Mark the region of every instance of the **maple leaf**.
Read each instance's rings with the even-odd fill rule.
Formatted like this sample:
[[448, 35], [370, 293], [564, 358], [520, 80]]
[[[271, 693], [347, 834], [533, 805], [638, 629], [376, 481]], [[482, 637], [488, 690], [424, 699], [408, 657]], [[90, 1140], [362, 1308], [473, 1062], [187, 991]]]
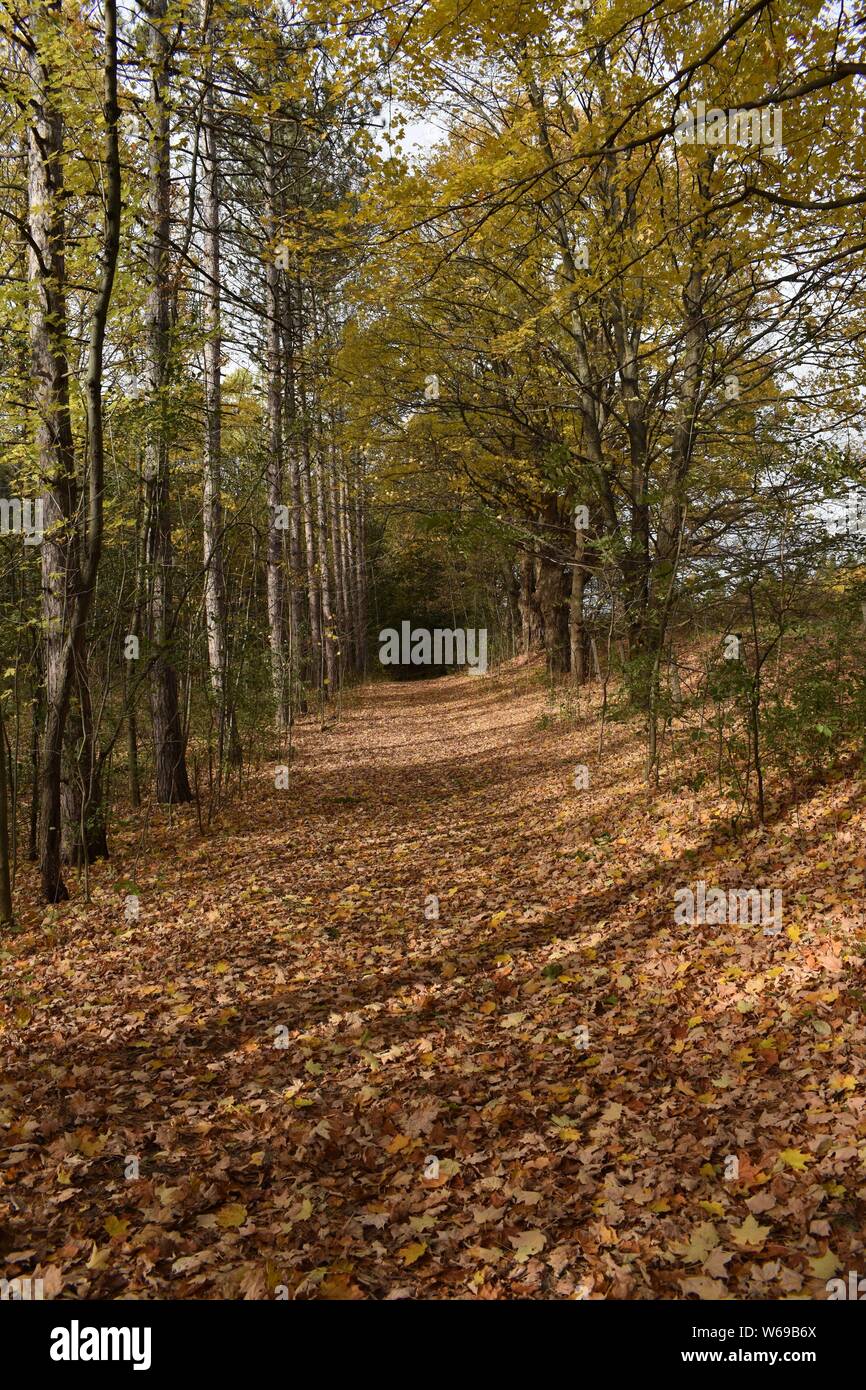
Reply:
[[795, 1149], [787, 1149], [780, 1152], [779, 1157], [782, 1162], [787, 1166], [797, 1171], [803, 1171], [808, 1164], [813, 1161], [812, 1156]]
[[246, 1206], [236, 1203], [231, 1203], [223, 1206], [216, 1214], [216, 1222], [221, 1228], [228, 1229], [242, 1226], [247, 1218]]
[[759, 1225], [751, 1212], [741, 1226], [736, 1228], [731, 1227], [731, 1235], [736, 1244], [742, 1247], [756, 1247], [761, 1246], [772, 1228]]
[[719, 1236], [714, 1225], [710, 1222], [702, 1222], [693, 1231], [689, 1240], [685, 1246], [681, 1245], [675, 1247], [682, 1256], [685, 1263], [703, 1263], [710, 1251], [719, 1244]]
[[441, 1108], [437, 1101], [426, 1102], [415, 1109], [404, 1123], [404, 1133], [412, 1138], [417, 1138], [431, 1129]]
[[533, 1256], [538, 1254], [545, 1248], [546, 1238], [543, 1232], [534, 1229], [523, 1232], [519, 1237], [511, 1237], [511, 1242], [515, 1249], [514, 1259], [519, 1263], [523, 1263], [527, 1261]]
[[713, 1249], [703, 1264], [704, 1272], [715, 1278], [723, 1279], [727, 1277], [727, 1265], [734, 1256], [734, 1252], [726, 1251], [719, 1246]]
[[808, 1261], [809, 1268], [815, 1277], [824, 1280], [831, 1279], [842, 1267], [840, 1261], [829, 1249], [825, 1254], [819, 1257], [811, 1257]]
[[837, 1072], [832, 1075], [828, 1084], [830, 1091], [837, 1094], [841, 1093], [854, 1091], [857, 1087], [857, 1083], [856, 1078], [852, 1075], [844, 1075]]
[[410, 1243], [400, 1248], [397, 1252], [397, 1257], [402, 1260], [403, 1264], [407, 1267], [415, 1263], [423, 1257], [427, 1251], [427, 1243], [423, 1241]]
[[703, 1300], [713, 1300], [727, 1297], [726, 1285], [719, 1280], [703, 1276], [691, 1276], [678, 1281], [685, 1295], [694, 1295]]

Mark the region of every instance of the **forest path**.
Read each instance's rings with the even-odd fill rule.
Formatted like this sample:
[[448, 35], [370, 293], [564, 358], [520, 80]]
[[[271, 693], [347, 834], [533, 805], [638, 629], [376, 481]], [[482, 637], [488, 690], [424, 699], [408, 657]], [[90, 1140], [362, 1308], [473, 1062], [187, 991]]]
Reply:
[[[822, 899], [812, 851], [794, 846], [790, 825], [732, 846], [721, 835], [711, 799], [671, 788], [651, 802], [641, 783], [639, 726], [613, 724], [599, 760], [597, 708], [549, 702], [536, 664], [493, 675], [365, 687], [326, 733], [301, 725], [287, 790], [277, 790], [270, 767], [212, 835], [199, 836], [192, 811], [156, 820], [143, 841], [135, 824], [116, 828], [113, 864], [94, 869], [92, 904], [74, 899], [10, 950], [2, 975], [3, 1022], [12, 1045], [0, 1110], [6, 1128], [0, 1264], [12, 1275], [47, 1271], [56, 1290], [84, 1297], [242, 1297], [535, 1296], [821, 1295], [833, 1261], [855, 1268], [864, 1208], [856, 1167], [864, 1029], [844, 978], [843, 945], [851, 924], [769, 941], [756, 928], [686, 928], [673, 924], [674, 888], [702, 877], [784, 881], [789, 903], [808, 876], [812, 903]], [[831, 823], [856, 852], [858, 829], [838, 831], [846, 808], [828, 797], [802, 808], [813, 849]], [[123, 924], [121, 877], [133, 877], [142, 899], [139, 922]], [[573, 787], [575, 763], [590, 767], [590, 789]], [[727, 1155], [739, 1156], [739, 1180], [724, 1179]], [[439, 898], [439, 918], [424, 915], [431, 894]]]

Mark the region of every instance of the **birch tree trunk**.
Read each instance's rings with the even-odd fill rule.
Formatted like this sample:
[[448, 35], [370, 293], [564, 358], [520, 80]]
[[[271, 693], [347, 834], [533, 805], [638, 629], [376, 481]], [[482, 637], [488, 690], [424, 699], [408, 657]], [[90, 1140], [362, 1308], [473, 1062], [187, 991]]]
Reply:
[[351, 669], [356, 673], [361, 666], [356, 620], [355, 575], [351, 536], [351, 522], [349, 504], [346, 462], [344, 458], [339, 480], [338, 493], [340, 524], [340, 541], [342, 561], [341, 565], [344, 594], [345, 626], [345, 639], [348, 643], [350, 656]]
[[336, 638], [335, 617], [332, 605], [332, 583], [330, 571], [326, 517], [326, 494], [329, 485], [327, 473], [327, 441], [320, 435], [317, 457], [318, 464], [316, 484], [317, 518], [318, 573], [320, 578], [322, 602], [322, 633], [324, 646], [325, 674], [328, 696], [332, 697], [336, 692], [338, 684], [338, 668], [336, 652]]
[[359, 672], [365, 675], [367, 670], [367, 584], [366, 579], [364, 489], [363, 465], [359, 463], [359, 467], [355, 500], [355, 542], [356, 626], [359, 659], [358, 664]]
[[203, 263], [203, 324], [205, 332], [204, 365], [205, 423], [203, 485], [204, 598], [207, 645], [212, 694], [218, 713], [218, 738], [220, 761], [227, 752], [230, 763], [240, 762], [240, 747], [233, 710], [230, 706], [227, 676], [227, 612], [223, 546], [223, 515], [221, 497], [221, 336], [220, 191], [218, 123], [212, 69], [208, 75], [204, 104], [203, 217], [204, 230]]
[[[321, 383], [323, 367], [327, 364], [327, 344], [323, 344], [319, 333], [316, 297], [311, 294], [311, 315], [315, 370], [313, 377], [313, 385], [315, 404], [315, 456], [316, 460], [315, 495], [315, 541], [318, 560], [316, 570], [321, 598], [321, 629], [323, 678], [326, 694], [330, 697], [335, 693], [338, 681], [335, 620], [333, 608], [333, 588], [329, 558], [327, 526], [327, 494], [329, 486], [327, 461], [328, 441], [325, 434], [324, 415], [321, 397]], [[323, 359], [323, 345], [326, 353]]]
[[45, 693], [45, 721], [39, 777], [39, 856], [43, 892], [50, 903], [69, 897], [60, 868], [61, 776], [63, 743], [71, 685], [65, 676], [63, 656], [71, 618], [71, 593], [77, 495], [74, 450], [69, 404], [65, 272], [64, 176], [63, 121], [52, 96], [57, 81], [49, 57], [61, 11], [59, 1], [41, 2], [33, 6], [33, 51], [30, 59], [31, 119], [28, 134], [28, 274], [34, 294], [30, 317], [30, 333], [38, 457], [43, 489], [44, 533], [41, 550]]
[[34, 41], [29, 60], [31, 81], [28, 138], [28, 273], [33, 292], [30, 326], [40, 472], [44, 487], [43, 600], [46, 652], [46, 715], [39, 783], [39, 843], [42, 890], [49, 903], [69, 897], [61, 872], [61, 774], [64, 735], [74, 680], [80, 666], [102, 550], [104, 463], [102, 386], [105, 327], [113, 289], [120, 237], [121, 187], [118, 136], [116, 0], [104, 0], [103, 116], [105, 125], [103, 168], [104, 223], [99, 256], [100, 272], [89, 315], [84, 397], [87, 433], [86, 512], [83, 540], [75, 540], [77, 500], [74, 447], [69, 409], [63, 201], [63, 120], [54, 98], [60, 82], [51, 62], [56, 49], [56, 28], [62, 20], [60, 0], [39, 0], [32, 10]]
[[331, 554], [333, 569], [336, 615], [338, 668], [343, 671], [349, 663], [350, 652], [347, 639], [347, 609], [342, 555], [341, 526], [338, 491], [339, 456], [332, 433], [330, 445], [329, 490], [329, 507]]
[[582, 527], [575, 523], [574, 562], [571, 592], [569, 603], [569, 644], [570, 668], [572, 683], [577, 686], [583, 684], [586, 678], [585, 665], [585, 646], [584, 601], [586, 573], [584, 568], [586, 550], [585, 533]]

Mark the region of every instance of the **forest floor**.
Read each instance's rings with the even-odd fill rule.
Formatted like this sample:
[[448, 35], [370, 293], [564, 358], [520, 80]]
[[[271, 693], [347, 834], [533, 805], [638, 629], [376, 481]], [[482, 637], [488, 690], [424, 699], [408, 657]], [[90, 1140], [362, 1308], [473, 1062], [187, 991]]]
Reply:
[[[643, 784], [640, 724], [609, 723], [599, 757], [597, 691], [570, 710], [551, 706], [537, 667], [518, 663], [495, 675], [365, 687], [329, 731], [300, 727], [287, 791], [267, 767], [209, 835], [200, 834], [193, 809], [112, 827], [113, 860], [91, 870], [91, 896], [47, 911], [20, 889], [22, 933], [0, 942], [0, 1272], [45, 1277], [47, 1295], [83, 1298], [825, 1297], [828, 1278], [866, 1267], [865, 787], [852, 773], [772, 806], [769, 828], [732, 837], [729, 814], [710, 781], [691, 791], [675, 762], [654, 795]], [[728, 887], [773, 886], [784, 890], [783, 931], [770, 938], [756, 925], [675, 925], [674, 892], [699, 880]], [[129, 879], [142, 898], [138, 922], [123, 920]], [[588, 765], [590, 788], [574, 787], [575, 765]]]

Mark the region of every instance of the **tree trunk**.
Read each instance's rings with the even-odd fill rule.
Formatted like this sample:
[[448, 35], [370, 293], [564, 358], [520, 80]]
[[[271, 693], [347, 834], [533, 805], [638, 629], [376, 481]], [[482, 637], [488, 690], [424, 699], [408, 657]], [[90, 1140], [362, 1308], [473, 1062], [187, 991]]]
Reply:
[[300, 441], [300, 486], [303, 517], [303, 533], [311, 647], [311, 681], [317, 688], [321, 685], [323, 669], [321, 596], [315, 547], [310, 451], [310, 423], [307, 393], [307, 374], [305, 366], [305, 323], [303, 301], [304, 289], [299, 276], [297, 282], [297, 325], [295, 369], [296, 407], [298, 413]]
[[14, 926], [11, 880], [10, 845], [6, 765], [6, 748], [2, 704], [0, 698], [0, 928], [9, 928]]
[[118, 136], [116, 0], [105, 0], [105, 51], [103, 81], [104, 152], [103, 156], [104, 224], [100, 250], [100, 273], [90, 312], [84, 388], [87, 448], [87, 500], [82, 542], [75, 544], [76, 493], [74, 452], [68, 394], [69, 365], [66, 353], [65, 230], [63, 215], [63, 120], [54, 98], [59, 83], [50, 63], [62, 14], [58, 0], [50, 0], [37, 8], [30, 65], [31, 84], [28, 141], [29, 278], [35, 291], [30, 321], [39, 462], [45, 492], [42, 554], [43, 614], [46, 637], [46, 717], [39, 790], [39, 835], [42, 890], [49, 903], [69, 896], [61, 872], [61, 773], [64, 733], [79, 655], [83, 651], [87, 620], [94, 593], [102, 550], [104, 458], [102, 388], [105, 331], [118, 257], [121, 209], [121, 186]]
[[356, 673], [361, 669], [361, 651], [356, 620], [355, 573], [353, 553], [346, 464], [344, 459], [338, 487], [340, 523], [340, 540], [342, 559], [342, 575], [346, 631], [345, 638], [348, 644], [352, 671]]
[[584, 529], [576, 525], [575, 530], [574, 563], [571, 592], [569, 604], [569, 642], [571, 678], [574, 685], [582, 685], [586, 679], [585, 658], [584, 596], [586, 575], [584, 566], [586, 546]]
[[318, 474], [316, 482], [317, 508], [317, 544], [319, 560], [318, 569], [322, 595], [322, 620], [327, 693], [330, 698], [335, 695], [338, 685], [338, 671], [336, 637], [336, 623], [332, 600], [333, 584], [330, 570], [326, 516], [326, 494], [329, 486], [327, 472], [327, 441], [320, 436], [318, 454]]
[[543, 539], [538, 551], [536, 562], [536, 595], [541, 616], [548, 673], [553, 677], [566, 671], [567, 651], [567, 619], [564, 576], [561, 560], [556, 556], [559, 549], [560, 519], [556, 498], [548, 497], [541, 518], [543, 525]]
[[[267, 550], [267, 599], [272, 681], [276, 731], [281, 737], [287, 729], [290, 715], [287, 703], [287, 684], [284, 605], [284, 531], [279, 526], [283, 479], [281, 347], [280, 340], [280, 271], [269, 249], [265, 270], [265, 296], [267, 363], [267, 483], [268, 513]], [[278, 212], [273, 128], [271, 124], [266, 151], [266, 167], [268, 210], [268, 241], [272, 244], [275, 238]]]
[[522, 551], [520, 561], [520, 586], [518, 603], [521, 619], [522, 653], [527, 656], [542, 645], [542, 620], [537, 601], [535, 585], [535, 562], [530, 552]]
[[[288, 452], [290, 508], [289, 549], [290, 631], [290, 660], [293, 671], [299, 676], [305, 670], [308, 639], [307, 611], [305, 601], [305, 581], [302, 569], [301, 548], [302, 509], [301, 502], [300, 435], [301, 423], [299, 418], [297, 386], [295, 368], [295, 349], [297, 340], [296, 321], [293, 302], [293, 278], [286, 281], [286, 309], [283, 321], [284, 407], [286, 447]], [[298, 700], [298, 707], [303, 710], [305, 702], [302, 691]]]
[[360, 673], [366, 676], [367, 666], [367, 606], [365, 517], [363, 492], [364, 486], [363, 466], [359, 465], [354, 503], [355, 521], [355, 540], [354, 547], [356, 603], [356, 626]]
[[212, 693], [218, 714], [220, 761], [227, 752], [230, 763], [239, 763], [241, 754], [234, 713], [230, 706], [227, 676], [227, 610], [223, 547], [223, 515], [221, 499], [221, 369], [220, 198], [218, 121], [212, 71], [208, 75], [204, 106], [203, 214], [204, 232], [203, 265], [203, 322], [206, 335], [204, 353], [205, 426], [203, 496], [204, 600], [208, 655]]
[[140, 774], [139, 769], [137, 713], [134, 698], [130, 690], [131, 683], [128, 671], [124, 675], [124, 698], [127, 709], [126, 721], [127, 725], [127, 744], [128, 786], [131, 806], [135, 809], [139, 809], [141, 805]]
[[536, 577], [536, 588], [542, 620], [545, 652], [548, 672], [551, 676], [562, 674], [566, 668], [565, 634], [563, 621], [564, 611], [564, 585], [561, 565], [543, 553], [537, 560]]
[[96, 749], [89, 681], [89, 667], [81, 631], [78, 636], [75, 657], [75, 686], [64, 737], [64, 753], [61, 776], [61, 859], [63, 863], [81, 866], [109, 856], [104, 809], [101, 792], [101, 771]]
[[316, 300], [311, 295], [311, 318], [315, 371], [313, 377], [313, 387], [315, 403], [315, 414], [312, 418], [315, 428], [316, 477], [313, 484], [315, 489], [315, 546], [318, 559], [316, 571], [321, 597], [321, 628], [323, 677], [326, 694], [330, 697], [334, 695], [338, 682], [335, 619], [333, 608], [333, 586], [328, 551], [328, 540], [326, 519], [328, 482], [327, 456], [328, 442], [325, 433], [321, 396], [322, 346], [319, 330]]
[[38, 858], [38, 818], [40, 762], [40, 735], [44, 721], [44, 676], [43, 645], [37, 634], [33, 634], [33, 644], [34, 678], [31, 699], [31, 720], [30, 743], [31, 778], [31, 798], [28, 841], [28, 859], [34, 863]]
[[341, 521], [338, 498], [338, 478], [340, 459], [333, 437], [330, 444], [329, 491], [329, 504], [331, 555], [333, 567], [335, 595], [338, 663], [341, 671], [345, 670], [350, 663], [351, 653], [347, 635], [347, 608], [341, 532]]
[[143, 555], [146, 594], [145, 619], [149, 650], [149, 692], [154, 751], [156, 794], [159, 803], [176, 804], [192, 801], [179, 706], [177, 673], [168, 651], [172, 612], [172, 562], [168, 406], [170, 366], [170, 203], [171, 177], [168, 97], [169, 75], [169, 38], [164, 26], [168, 0], [152, 0], [149, 14], [151, 131], [149, 153], [148, 209], [151, 237], [148, 249], [147, 358], [145, 371], [150, 407], [145, 449], [145, 493]]
[[58, 0], [35, 10], [34, 47], [30, 62], [32, 119], [28, 133], [29, 279], [36, 292], [29, 322], [40, 475], [43, 483], [44, 533], [41, 550], [46, 713], [39, 781], [39, 854], [43, 894], [50, 903], [68, 897], [60, 866], [60, 788], [62, 745], [71, 687], [63, 671], [63, 654], [68, 632], [77, 491], [68, 388], [70, 371], [66, 353], [65, 226], [63, 211], [63, 120], [54, 98], [56, 80], [49, 57], [60, 13]]

